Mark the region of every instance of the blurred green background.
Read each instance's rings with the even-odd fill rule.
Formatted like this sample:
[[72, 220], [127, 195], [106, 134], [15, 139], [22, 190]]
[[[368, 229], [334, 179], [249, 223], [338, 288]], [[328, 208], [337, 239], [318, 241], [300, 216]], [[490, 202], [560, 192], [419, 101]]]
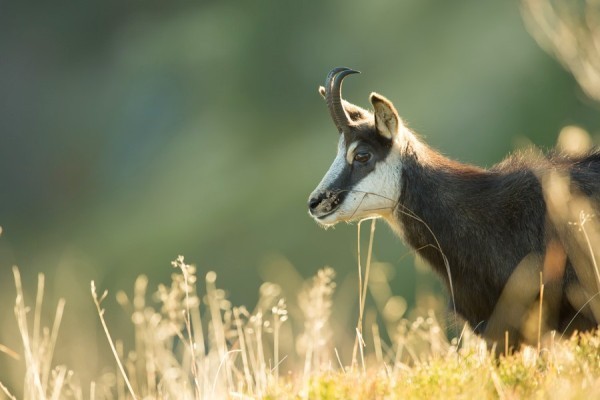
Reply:
[[[434, 147], [457, 160], [489, 166], [500, 160], [524, 138], [543, 148], [552, 147], [562, 126], [576, 123], [594, 134], [600, 132], [599, 108], [584, 97], [572, 76], [538, 47], [523, 25], [518, 1], [442, 1], [424, 0], [355, 2], [262, 0], [250, 2], [150, 2], [112, 1], [72, 3], [1, 2], [0, 25], [0, 224], [4, 230], [0, 239], [0, 342], [19, 349], [12, 309], [15, 295], [11, 266], [19, 264], [28, 292], [33, 295], [37, 273], [46, 273], [47, 315], [52, 315], [58, 296], [68, 301], [58, 359], [73, 368], [85, 364], [92, 370], [103, 367], [98, 355], [107, 351], [89, 293], [89, 281], [95, 280], [99, 288], [130, 290], [136, 276], [147, 273], [153, 285], [170, 280], [171, 262], [179, 253], [198, 266], [200, 276], [213, 269], [234, 304], [254, 304], [261, 281], [277, 278], [277, 268], [286, 258], [304, 278], [326, 264], [334, 267], [341, 282], [356, 269], [356, 227], [344, 225], [325, 232], [306, 215], [306, 200], [334, 158], [337, 134], [317, 90], [332, 66], [348, 66], [364, 72], [346, 81], [344, 93], [347, 100], [366, 107], [371, 90], [391, 98], [402, 117]], [[413, 304], [419, 282], [432, 277], [418, 277], [410, 252], [380, 222], [375, 243], [376, 258], [394, 265], [393, 290]], [[117, 314], [113, 295], [105, 303], [111, 315]], [[0, 352], [0, 365], [12, 366], [16, 363]], [[116, 336], [121, 336], [118, 317], [111, 316]]]

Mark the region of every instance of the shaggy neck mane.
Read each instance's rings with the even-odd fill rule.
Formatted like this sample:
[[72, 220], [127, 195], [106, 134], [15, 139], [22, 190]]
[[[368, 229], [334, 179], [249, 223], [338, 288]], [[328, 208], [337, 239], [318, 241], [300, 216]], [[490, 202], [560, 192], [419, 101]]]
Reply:
[[[447, 259], [453, 286], [457, 312], [461, 315], [475, 328], [485, 325], [512, 271], [498, 268], [498, 259], [515, 266], [529, 253], [543, 254], [544, 246], [543, 237], [545, 207], [539, 181], [531, 169], [500, 166], [487, 170], [450, 160], [411, 137], [403, 153], [402, 188], [400, 203], [396, 210], [405, 239], [440, 275], [449, 287], [449, 278], [442, 252]], [[513, 234], [497, 236], [499, 231]], [[523, 221], [531, 222], [524, 226]]]

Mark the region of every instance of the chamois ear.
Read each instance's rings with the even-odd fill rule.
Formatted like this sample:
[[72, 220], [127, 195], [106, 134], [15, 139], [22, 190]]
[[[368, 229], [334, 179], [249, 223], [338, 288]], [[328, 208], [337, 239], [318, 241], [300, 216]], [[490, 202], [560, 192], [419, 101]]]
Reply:
[[323, 86], [319, 86], [318, 90], [319, 94], [324, 98], [322, 99], [326, 99], [326, 92], [324, 87]]
[[370, 97], [370, 101], [374, 108], [375, 123], [378, 133], [389, 139], [394, 138], [399, 132], [401, 121], [395, 108], [389, 100], [382, 96], [376, 93], [371, 93]]

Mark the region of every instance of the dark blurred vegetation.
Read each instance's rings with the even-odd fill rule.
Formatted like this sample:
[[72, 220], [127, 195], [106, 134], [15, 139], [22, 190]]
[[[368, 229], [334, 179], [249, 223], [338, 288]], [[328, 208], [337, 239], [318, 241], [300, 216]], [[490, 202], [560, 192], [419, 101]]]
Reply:
[[[333, 160], [337, 136], [317, 89], [332, 66], [345, 65], [364, 72], [348, 81], [343, 90], [349, 100], [366, 107], [371, 90], [391, 98], [402, 117], [434, 147], [453, 158], [489, 167], [526, 138], [542, 148], [552, 147], [562, 126], [576, 123], [596, 135], [600, 130], [599, 107], [587, 100], [571, 75], [538, 47], [525, 29], [517, 1], [453, 1], [298, 2], [272, 1], [246, 2], [169, 2], [3, 3], [0, 18], [0, 198], [0, 267], [2, 332], [0, 342], [17, 347], [12, 312], [14, 293], [10, 266], [18, 264], [30, 289], [38, 272], [47, 274], [47, 306], [50, 312], [59, 295], [67, 299], [65, 323], [78, 326], [78, 335], [67, 334], [60, 357], [73, 369], [80, 362], [98, 369], [97, 352], [106, 352], [104, 345], [90, 347], [96, 335], [103, 344], [89, 292], [89, 280], [112, 291], [131, 288], [136, 275], [147, 274], [153, 283], [170, 279], [172, 261], [179, 253], [198, 266], [200, 276], [213, 269], [234, 303], [252, 305], [262, 280], [294, 280], [277, 272], [287, 258], [303, 278], [327, 264], [335, 268], [340, 283], [356, 272], [356, 227], [344, 226], [325, 232], [306, 215], [306, 199]], [[380, 223], [375, 243], [375, 257], [394, 266], [393, 291], [413, 304], [417, 287], [430, 285], [427, 276], [419, 278], [408, 250]], [[112, 295], [106, 305], [113, 315], [118, 313]], [[0, 353], [0, 365], [14, 363]]]

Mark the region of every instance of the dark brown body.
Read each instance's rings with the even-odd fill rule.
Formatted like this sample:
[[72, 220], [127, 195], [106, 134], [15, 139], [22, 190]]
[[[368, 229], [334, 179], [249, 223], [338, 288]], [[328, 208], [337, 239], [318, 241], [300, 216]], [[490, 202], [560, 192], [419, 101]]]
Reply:
[[[570, 253], [584, 251], [569, 239], [577, 230], [576, 221], [564, 221], [557, 226], [557, 220], [549, 216], [542, 184], [547, 173], [559, 173], [569, 178], [571, 194], [585, 197], [597, 212], [600, 201], [600, 153], [592, 153], [576, 158], [557, 156], [540, 157], [533, 154], [512, 157], [488, 171], [450, 161], [420, 144], [418, 152], [409, 144], [403, 157], [402, 190], [397, 216], [401, 223], [406, 241], [436, 270], [449, 286], [450, 282], [442, 253], [430, 244], [438, 242], [450, 268], [454, 292], [456, 311], [477, 331], [493, 339], [501, 339], [507, 329], [515, 339], [522, 339], [522, 325], [538, 297], [540, 285], [539, 271], [545, 271], [545, 329], [569, 330], [593, 328], [598, 324], [590, 308], [575, 304], [568, 296], [568, 291], [583, 291], [590, 297], [596, 293], [585, 288], [598, 288], [593, 281], [582, 285], [575, 270]], [[524, 270], [511, 289], [507, 283], [519, 264]], [[590, 258], [579, 253], [580, 269], [591, 271]], [[407, 213], [403, 209], [410, 210], [420, 217], [427, 226]], [[593, 274], [586, 273], [583, 279], [593, 279]], [[499, 300], [504, 290], [503, 305]], [[549, 244], [557, 251], [549, 252]]]

